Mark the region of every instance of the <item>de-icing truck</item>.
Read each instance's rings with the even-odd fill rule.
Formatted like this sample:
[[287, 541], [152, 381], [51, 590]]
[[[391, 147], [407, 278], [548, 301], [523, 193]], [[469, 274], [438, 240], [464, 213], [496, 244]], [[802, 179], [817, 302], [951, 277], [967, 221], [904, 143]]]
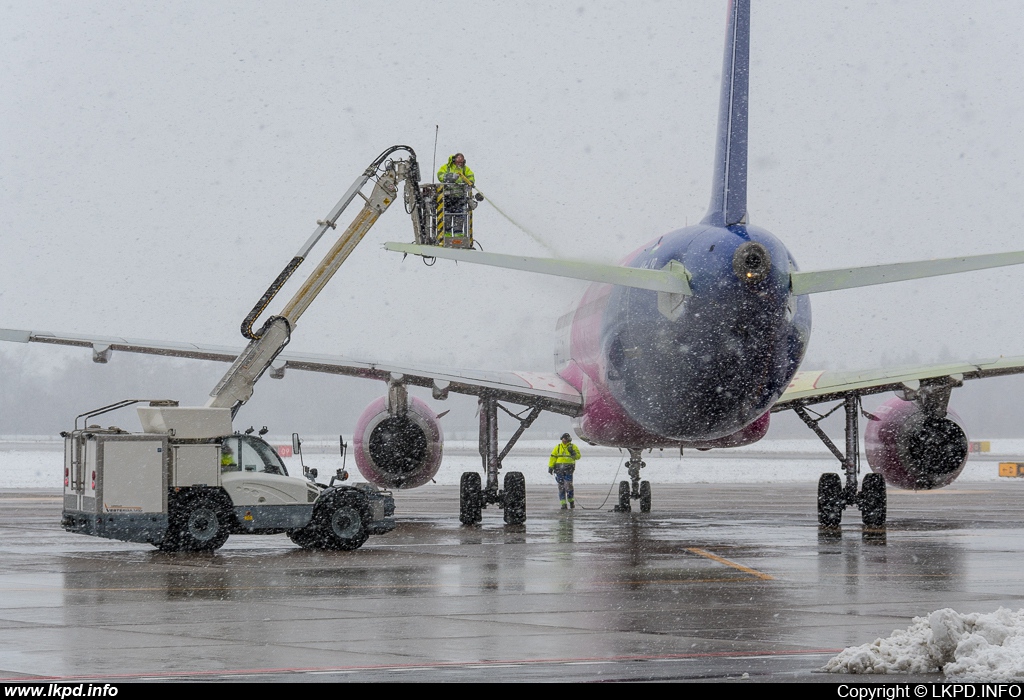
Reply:
[[[291, 476], [276, 451], [261, 438], [232, 431], [232, 418], [251, 396], [255, 385], [288, 343], [299, 318], [398, 194], [398, 182], [405, 181], [405, 209], [411, 214], [416, 242], [432, 241], [433, 233], [419, 181], [419, 169], [413, 149], [396, 145], [380, 154], [353, 184], [243, 320], [242, 333], [250, 342], [218, 383], [204, 407], [181, 407], [174, 401], [127, 400], [80, 415], [72, 432], [63, 433], [65, 444], [63, 526], [68, 531], [126, 541], [150, 543], [165, 551], [212, 551], [222, 546], [231, 533], [269, 534], [286, 533], [299, 547], [315, 549], [356, 549], [372, 534], [386, 533], [395, 527], [393, 495], [368, 484], [335, 484], [346, 477], [341, 471], [327, 485], [317, 483], [315, 470], [305, 470], [303, 477]], [[253, 324], [327, 230], [336, 228], [336, 221], [357, 195], [366, 201], [362, 209], [279, 315], [271, 316], [257, 332]], [[136, 404], [142, 432], [129, 432], [116, 427], [103, 428], [88, 421], [100, 415]], [[409, 159], [390, 159], [396, 151], [407, 151]], [[375, 183], [368, 197], [361, 191], [371, 179]]]

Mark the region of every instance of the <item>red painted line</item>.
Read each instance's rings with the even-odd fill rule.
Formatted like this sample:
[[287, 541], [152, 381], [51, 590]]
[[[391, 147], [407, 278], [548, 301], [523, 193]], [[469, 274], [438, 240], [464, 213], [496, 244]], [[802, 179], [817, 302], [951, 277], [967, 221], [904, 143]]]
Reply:
[[168, 678], [285, 674], [399, 670], [419, 668], [435, 669], [507, 665], [529, 666], [589, 662], [609, 662], [677, 660], [708, 658], [744, 658], [764, 656], [779, 656], [833, 654], [839, 653], [843, 649], [812, 649], [808, 650], [775, 650], [740, 652], [715, 652], [650, 655], [634, 655], [603, 657], [578, 657], [554, 659], [488, 660], [453, 662], [438, 662], [327, 667], [295, 667], [188, 671], [64, 676], [34, 676], [0, 677], [0, 682], [20, 682], [110, 680], [148, 678]]

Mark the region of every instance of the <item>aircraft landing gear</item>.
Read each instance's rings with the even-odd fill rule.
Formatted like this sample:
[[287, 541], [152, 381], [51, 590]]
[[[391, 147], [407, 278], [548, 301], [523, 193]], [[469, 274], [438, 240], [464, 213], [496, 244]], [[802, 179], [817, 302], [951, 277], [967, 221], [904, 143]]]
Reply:
[[[504, 477], [504, 489], [499, 489], [499, 475], [502, 459], [506, 456], [518, 439], [540, 414], [542, 409], [538, 407], [529, 408], [529, 413], [514, 414], [503, 406], [492, 396], [481, 396], [479, 400], [480, 418], [479, 448], [487, 484], [482, 483], [481, 476], [474, 472], [463, 473], [460, 483], [460, 522], [465, 525], [473, 525], [482, 521], [482, 511], [492, 504], [504, 509], [504, 523], [511, 525], [523, 525], [526, 521], [526, 483], [522, 472], [507, 472]], [[498, 449], [498, 411], [499, 407], [518, 421], [520, 426], [500, 453]]]
[[626, 481], [619, 482], [618, 495], [618, 502], [614, 509], [615, 512], [631, 512], [630, 495], [630, 484]]
[[619, 482], [618, 501], [614, 509], [615, 512], [631, 512], [631, 500], [638, 500], [640, 505], [640, 512], [645, 513], [650, 512], [651, 506], [651, 489], [650, 482], [640, 480], [640, 470], [646, 466], [641, 457], [642, 449], [629, 448], [630, 457], [626, 465], [630, 480]]
[[[840, 527], [843, 511], [846, 507], [855, 506], [861, 510], [863, 524], [867, 528], [885, 528], [887, 513], [886, 485], [882, 475], [875, 473], [865, 474], [859, 493], [857, 487], [859, 464], [858, 420], [861, 411], [859, 395], [850, 394], [845, 397], [843, 402], [827, 413], [811, 419], [805, 407], [801, 406], [794, 409], [796, 414], [802, 419], [840, 461], [846, 478], [845, 487], [839, 474], [826, 472], [819, 478], [817, 513], [819, 527], [829, 529]], [[845, 454], [834, 445], [818, 424], [822, 420], [840, 407], [844, 407], [846, 415]]]
[[481, 479], [480, 475], [474, 472], [467, 472], [462, 474], [460, 481], [460, 522], [465, 525], [472, 525], [482, 521], [482, 509], [483, 505]]

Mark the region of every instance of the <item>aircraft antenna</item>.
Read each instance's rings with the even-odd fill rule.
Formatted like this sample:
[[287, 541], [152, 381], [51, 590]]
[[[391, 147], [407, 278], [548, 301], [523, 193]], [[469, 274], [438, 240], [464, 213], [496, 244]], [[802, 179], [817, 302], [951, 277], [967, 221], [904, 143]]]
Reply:
[[434, 183], [436, 175], [437, 168], [436, 167], [436, 158], [437, 148], [439, 129], [439, 125], [435, 125], [435, 138], [433, 154], [432, 175], [432, 183]]

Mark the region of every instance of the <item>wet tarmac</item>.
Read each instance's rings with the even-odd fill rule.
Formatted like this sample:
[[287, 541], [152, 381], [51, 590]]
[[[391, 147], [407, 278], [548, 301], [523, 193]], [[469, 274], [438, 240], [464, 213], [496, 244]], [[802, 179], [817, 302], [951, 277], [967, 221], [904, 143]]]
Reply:
[[[963, 613], [1024, 607], [1024, 479], [961, 485], [929, 493], [890, 492], [890, 524], [885, 532], [864, 532], [856, 511], [847, 511], [841, 533], [821, 533], [815, 524], [815, 485], [655, 485], [653, 513], [611, 514], [606, 487], [586, 487], [577, 492], [583, 507], [567, 513], [557, 510], [555, 489], [529, 485], [527, 525], [504, 526], [499, 509], [489, 508], [481, 526], [462, 527], [457, 518], [457, 488], [433, 486], [397, 495], [400, 527], [353, 552], [325, 553], [300, 551], [283, 536], [234, 536], [215, 555], [163, 554], [150, 547], [67, 534], [59, 528], [60, 500], [58, 491], [0, 490], [0, 680], [61, 679], [112, 681], [153, 680], [264, 681], [611, 681], [664, 680], [848, 682], [881, 680], [816, 672], [838, 649], [871, 641], [908, 625], [911, 617], [949, 606]], [[940, 680], [935, 676], [890, 676], [886, 680]]]

